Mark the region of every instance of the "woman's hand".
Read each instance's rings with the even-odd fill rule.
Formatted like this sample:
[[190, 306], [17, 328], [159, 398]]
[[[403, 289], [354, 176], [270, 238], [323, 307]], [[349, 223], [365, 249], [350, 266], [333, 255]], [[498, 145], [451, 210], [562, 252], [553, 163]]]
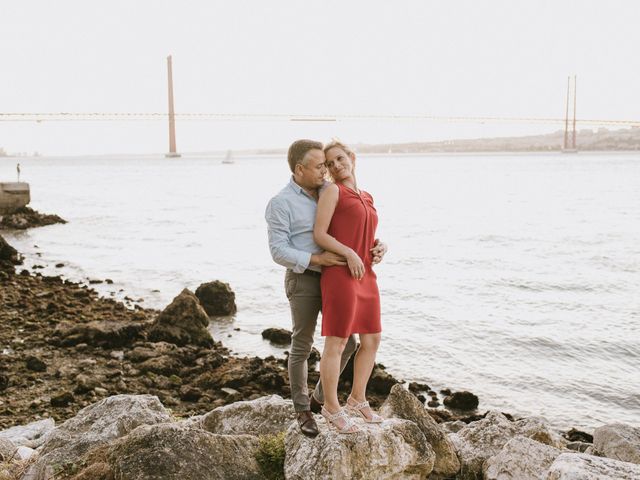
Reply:
[[353, 278], [360, 280], [363, 278], [365, 271], [364, 264], [360, 257], [351, 249], [346, 257], [348, 266], [351, 274]]

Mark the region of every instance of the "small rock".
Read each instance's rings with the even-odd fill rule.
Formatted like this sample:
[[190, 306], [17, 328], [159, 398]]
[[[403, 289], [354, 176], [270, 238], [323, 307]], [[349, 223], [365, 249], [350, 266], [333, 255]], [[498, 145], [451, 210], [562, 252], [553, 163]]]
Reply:
[[427, 402], [427, 406], [428, 406], [431, 408], [438, 408], [436, 407], [440, 406], [440, 402], [437, 400], [429, 400], [431, 401]]
[[262, 337], [277, 345], [287, 345], [291, 343], [292, 336], [292, 332], [288, 330], [280, 328], [268, 328], [262, 331]]
[[41, 372], [46, 371], [47, 366], [46, 365], [42, 360], [34, 356], [28, 356], [25, 361], [26, 363], [26, 367], [30, 370], [38, 372]]
[[57, 268], [61, 268], [65, 266], [65, 264], [63, 263], [59, 263], [55, 264], [55, 267]]
[[430, 391], [430, 387], [426, 384], [417, 382], [410, 382], [408, 386], [409, 391], [413, 393], [427, 392]]
[[446, 397], [443, 402], [446, 407], [453, 409], [469, 411], [470, 410], [474, 410], [478, 407], [479, 401], [478, 397], [472, 393], [467, 391], [460, 392], [456, 392]]
[[229, 284], [217, 280], [202, 284], [196, 289], [195, 294], [208, 315], [234, 315], [237, 311], [237, 307], [235, 303], [235, 294], [231, 289]]
[[184, 401], [193, 402], [197, 402], [202, 396], [202, 392], [200, 389], [187, 385], [185, 385], [180, 388], [180, 399]]
[[93, 389], [95, 393], [100, 396], [107, 396], [109, 392], [108, 391], [107, 389], [101, 387], [97, 387]]

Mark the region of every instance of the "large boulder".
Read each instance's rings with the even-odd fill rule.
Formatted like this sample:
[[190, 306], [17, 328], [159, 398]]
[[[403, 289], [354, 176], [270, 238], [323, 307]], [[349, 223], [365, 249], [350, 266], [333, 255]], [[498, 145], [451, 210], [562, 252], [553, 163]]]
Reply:
[[545, 480], [634, 480], [640, 478], [640, 466], [636, 464], [627, 462], [580, 453], [562, 453], [550, 466]]
[[139, 427], [126, 436], [115, 441], [109, 448], [106, 456], [115, 480], [251, 480], [264, 478], [255, 457], [258, 447], [258, 437], [247, 435], [217, 435], [203, 430], [175, 424], [161, 424]]
[[23, 426], [17, 426], [1, 431], [0, 432], [0, 438], [8, 439], [18, 446], [24, 446], [32, 448], [37, 448], [43, 444], [47, 433], [54, 429], [55, 425], [55, 421], [51, 418], [47, 419], [36, 421]]
[[201, 284], [196, 290], [195, 295], [199, 300], [207, 314], [217, 316], [234, 315], [237, 311], [237, 307], [235, 303], [235, 295], [228, 283], [225, 283], [218, 280]]
[[417, 397], [408, 391], [401, 384], [396, 384], [391, 388], [391, 392], [380, 409], [380, 414], [387, 418], [402, 418], [416, 423], [435, 452], [436, 457], [432, 473], [447, 477], [455, 475], [460, 470], [460, 464], [453, 445], [443, 430], [427, 412]]
[[370, 425], [358, 422], [363, 431], [353, 434], [341, 434], [329, 429], [324, 421], [319, 422], [320, 434], [315, 438], [309, 438], [303, 435], [295, 424], [290, 426], [285, 437], [285, 478], [292, 480], [306, 480], [325, 479], [340, 480], [363, 479], [394, 479], [413, 480], [424, 479], [432, 472], [435, 459], [435, 454], [416, 423], [401, 419], [389, 419], [378, 425]]
[[640, 464], [640, 428], [634, 427], [620, 423], [615, 423], [602, 426], [595, 430], [593, 436], [593, 454], [631, 463]]
[[135, 322], [111, 320], [97, 320], [84, 323], [65, 321], [58, 324], [53, 334], [52, 343], [65, 347], [72, 346], [82, 343], [103, 348], [115, 348], [132, 345], [135, 342], [144, 338], [145, 323], [141, 322]]
[[210, 432], [220, 434], [247, 434], [256, 435], [273, 434], [286, 430], [295, 418], [295, 412], [291, 400], [285, 400], [278, 395], [264, 396], [251, 401], [241, 401], [217, 408], [205, 415], [201, 421], [202, 428]]
[[180, 345], [190, 344], [207, 347], [212, 346], [214, 342], [208, 329], [209, 317], [201, 306], [196, 296], [189, 289], [184, 289], [160, 314], [149, 329], [148, 334], [149, 341], [164, 341]]
[[516, 426], [519, 435], [530, 438], [546, 445], [561, 449], [566, 448], [568, 441], [563, 438], [561, 434], [553, 429], [545, 418], [540, 416], [533, 416], [520, 419], [514, 421], [514, 425]]
[[0, 271], [5, 270], [10, 272], [14, 272], [14, 265], [18, 265], [22, 262], [21, 258], [16, 249], [6, 242], [6, 240], [0, 235]]
[[59, 223], [64, 224], [68, 222], [55, 214], [42, 214], [29, 207], [25, 206], [17, 209], [9, 214], [3, 215], [0, 221], [0, 226], [7, 228], [19, 229], [22, 230], [33, 227], [44, 226]]
[[172, 418], [169, 413], [155, 396], [147, 395], [117, 395], [106, 398], [79, 411], [77, 415], [69, 419], [49, 433], [40, 451], [40, 456], [29, 472], [34, 480], [44, 479], [60, 466], [78, 461], [92, 448], [102, 445], [127, 434], [140, 425], [144, 425], [171, 422]]
[[508, 479], [521, 480], [540, 480], [541, 476], [562, 452], [558, 449], [541, 443], [523, 436], [516, 436], [507, 442], [503, 448], [498, 454], [487, 459], [484, 464], [483, 471], [485, 480], [504, 480]]

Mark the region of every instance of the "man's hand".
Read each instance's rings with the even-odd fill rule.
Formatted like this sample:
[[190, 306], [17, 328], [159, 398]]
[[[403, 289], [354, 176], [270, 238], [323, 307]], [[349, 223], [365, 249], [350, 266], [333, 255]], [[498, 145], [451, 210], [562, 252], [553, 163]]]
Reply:
[[373, 256], [372, 265], [377, 264], [381, 262], [388, 249], [387, 245], [382, 242], [378, 239], [375, 239], [374, 247], [370, 250]]
[[310, 265], [329, 266], [335, 266], [339, 265], [342, 266], [347, 265], [346, 259], [340, 255], [325, 250], [322, 254], [315, 254], [311, 255]]

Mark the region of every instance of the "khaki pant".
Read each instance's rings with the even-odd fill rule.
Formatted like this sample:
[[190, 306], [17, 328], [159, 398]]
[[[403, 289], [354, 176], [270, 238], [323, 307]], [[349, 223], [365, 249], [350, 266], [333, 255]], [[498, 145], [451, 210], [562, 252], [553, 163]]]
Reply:
[[[313, 344], [318, 315], [321, 310], [322, 302], [320, 284], [320, 276], [294, 273], [287, 269], [285, 277], [285, 291], [290, 304], [293, 332], [288, 367], [292, 400], [296, 411], [310, 410], [310, 403], [307, 384], [308, 374], [308, 360]], [[340, 369], [343, 370], [349, 359], [356, 349], [355, 337], [351, 334], [342, 354]], [[312, 395], [321, 403], [324, 403], [324, 396], [321, 383], [319, 380]]]

